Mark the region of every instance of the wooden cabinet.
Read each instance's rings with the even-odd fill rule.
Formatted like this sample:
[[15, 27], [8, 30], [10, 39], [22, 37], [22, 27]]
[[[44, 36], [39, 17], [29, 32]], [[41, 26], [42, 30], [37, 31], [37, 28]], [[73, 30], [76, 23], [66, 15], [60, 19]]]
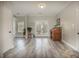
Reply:
[[56, 27], [52, 29], [51, 32], [51, 39], [53, 39], [53, 41], [61, 41], [62, 33], [60, 32], [62, 32], [60, 27]]

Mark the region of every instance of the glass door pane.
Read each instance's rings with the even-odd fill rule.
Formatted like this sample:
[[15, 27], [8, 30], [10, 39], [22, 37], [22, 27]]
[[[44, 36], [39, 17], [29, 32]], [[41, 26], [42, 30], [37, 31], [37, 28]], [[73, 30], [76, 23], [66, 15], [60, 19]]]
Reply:
[[35, 30], [36, 33], [36, 36], [47, 36], [48, 34], [48, 23], [44, 21], [40, 21], [42, 22], [36, 22], [35, 25], [36, 26], [35, 28], [36, 32]]

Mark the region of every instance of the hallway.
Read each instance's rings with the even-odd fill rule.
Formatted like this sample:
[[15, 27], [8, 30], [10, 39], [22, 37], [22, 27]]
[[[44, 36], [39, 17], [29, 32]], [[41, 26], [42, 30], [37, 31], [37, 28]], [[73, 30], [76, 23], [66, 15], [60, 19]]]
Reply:
[[15, 40], [15, 48], [12, 49], [8, 51], [4, 54], [4, 57], [13, 58], [52, 58], [50, 57], [55, 58], [55, 57], [58, 58], [66, 58], [79, 57], [79, 53], [73, 50], [69, 47], [63, 43], [62, 42], [58, 42], [51, 40], [49, 39], [51, 38], [39, 38], [29, 39], [19, 38], [15, 38], [14, 42]]
[[[27, 57], [32, 58], [45, 58], [43, 57], [50, 58], [74, 58], [74, 57], [78, 58], [79, 56], [79, 1], [12, 1], [8, 2], [4, 1], [6, 2], [0, 2], [0, 58], [29, 58]], [[57, 38], [58, 38], [57, 41], [53, 41], [55, 36], [56, 39]], [[45, 38], [47, 37], [51, 37], [52, 39], [52, 40], [49, 38]], [[33, 38], [31, 40], [29, 37]], [[27, 38], [28, 38], [30, 39], [24, 39]], [[25, 38], [21, 38], [24, 37], [26, 37]], [[42, 36], [44, 37], [41, 37]]]

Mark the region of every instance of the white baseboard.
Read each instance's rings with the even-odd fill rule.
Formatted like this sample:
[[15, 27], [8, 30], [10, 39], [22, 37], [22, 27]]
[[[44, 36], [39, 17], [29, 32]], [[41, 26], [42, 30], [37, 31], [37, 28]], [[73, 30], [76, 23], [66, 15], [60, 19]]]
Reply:
[[78, 48], [76, 48], [64, 40], [61, 41], [76, 51], [79, 52], [79, 50], [76, 49]]

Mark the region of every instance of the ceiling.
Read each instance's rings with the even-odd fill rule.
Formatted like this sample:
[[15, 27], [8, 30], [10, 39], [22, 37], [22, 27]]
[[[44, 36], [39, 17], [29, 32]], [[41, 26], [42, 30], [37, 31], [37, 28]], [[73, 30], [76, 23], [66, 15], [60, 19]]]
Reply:
[[[21, 16], [28, 15], [30, 16], [33, 15], [31, 16], [36, 15], [53, 15], [51, 16], [55, 15], [61, 11], [67, 6], [71, 3], [68, 1], [59, 1], [61, 2], [55, 1], [16, 1], [14, 2], [9, 2], [5, 3], [9, 6], [9, 9], [10, 7], [14, 15]], [[40, 9], [42, 8], [37, 7], [39, 6], [37, 5], [41, 3], [45, 3], [46, 4], [46, 8]]]

